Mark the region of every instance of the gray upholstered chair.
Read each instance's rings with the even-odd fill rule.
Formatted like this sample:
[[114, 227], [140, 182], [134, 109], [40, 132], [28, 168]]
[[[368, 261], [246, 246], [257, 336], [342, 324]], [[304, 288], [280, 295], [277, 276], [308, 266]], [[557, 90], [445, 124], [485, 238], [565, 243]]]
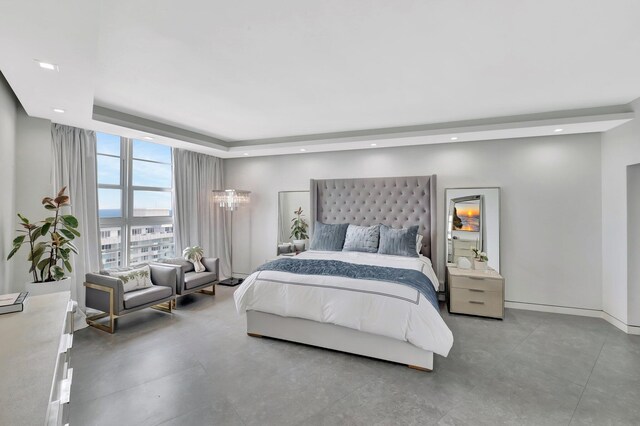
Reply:
[[[115, 330], [115, 319], [120, 316], [149, 307], [170, 313], [176, 292], [176, 272], [175, 268], [159, 265], [150, 265], [152, 287], [150, 287], [125, 293], [123, 283], [119, 278], [105, 274], [93, 273], [86, 274], [86, 292], [85, 301], [88, 308], [102, 311], [102, 313], [87, 318], [87, 323], [91, 326], [113, 334]], [[98, 319], [109, 317], [108, 326], [97, 322]]]
[[[177, 273], [176, 280], [176, 292], [178, 296], [181, 296], [196, 292], [200, 292], [206, 294], [215, 295], [215, 285], [219, 279], [219, 258], [208, 258], [206, 257], [201, 259], [201, 263], [205, 266], [206, 271], [197, 273], [195, 271], [194, 265], [188, 260], [181, 258], [164, 259], [154, 265], [170, 266], [176, 269]], [[211, 290], [204, 290], [208, 287], [211, 287]], [[175, 299], [174, 301], [174, 309], [175, 307]]]

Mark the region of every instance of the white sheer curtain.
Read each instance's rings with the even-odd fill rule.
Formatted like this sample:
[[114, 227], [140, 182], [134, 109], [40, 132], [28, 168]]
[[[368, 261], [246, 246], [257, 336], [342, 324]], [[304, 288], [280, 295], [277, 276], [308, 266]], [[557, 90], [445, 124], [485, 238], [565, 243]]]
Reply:
[[[71, 262], [73, 269], [71, 288], [72, 299], [78, 301], [80, 315], [84, 315], [85, 309], [85, 290], [83, 285], [85, 273], [99, 271], [100, 264], [97, 191], [96, 186], [97, 179], [96, 168], [96, 137], [95, 132], [53, 123], [52, 127], [53, 183], [56, 191], [64, 186], [68, 188], [67, 192], [71, 200], [70, 213], [78, 219], [81, 236], [74, 241], [79, 254], [73, 257]], [[76, 326], [86, 326], [85, 321], [76, 321]]]
[[230, 234], [227, 228], [225, 211], [212, 202], [212, 190], [223, 188], [223, 164], [220, 158], [181, 149], [173, 149], [174, 208], [174, 232], [176, 244], [176, 255], [180, 256], [182, 251], [186, 247], [198, 245], [203, 248], [206, 257], [218, 257], [220, 261], [220, 273], [223, 279], [231, 276], [230, 256], [227, 239]]

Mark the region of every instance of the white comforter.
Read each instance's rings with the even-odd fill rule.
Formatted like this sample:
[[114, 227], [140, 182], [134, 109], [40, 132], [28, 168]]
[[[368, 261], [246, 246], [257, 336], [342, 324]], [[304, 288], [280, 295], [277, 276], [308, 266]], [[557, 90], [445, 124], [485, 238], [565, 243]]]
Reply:
[[[362, 331], [406, 341], [420, 348], [446, 356], [453, 344], [453, 335], [438, 312], [428, 300], [411, 287], [395, 283], [328, 276], [302, 275], [272, 271], [260, 271], [250, 275], [234, 293], [237, 311], [241, 313], [252, 310], [288, 317], [294, 317], [343, 326]], [[439, 283], [427, 257], [413, 258], [356, 252], [326, 252], [308, 251], [297, 256], [298, 259], [329, 259], [353, 263], [419, 270], [429, 278], [437, 290]]]

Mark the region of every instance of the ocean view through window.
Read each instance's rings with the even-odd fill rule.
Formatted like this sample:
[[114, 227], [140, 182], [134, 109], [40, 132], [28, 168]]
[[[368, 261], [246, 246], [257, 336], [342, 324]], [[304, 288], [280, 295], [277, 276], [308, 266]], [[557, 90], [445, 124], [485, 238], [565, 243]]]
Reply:
[[98, 195], [102, 265], [104, 269], [123, 267], [155, 261], [161, 258], [174, 256], [173, 214], [172, 209], [172, 155], [170, 147], [145, 141], [136, 140], [98, 132], [97, 141]]

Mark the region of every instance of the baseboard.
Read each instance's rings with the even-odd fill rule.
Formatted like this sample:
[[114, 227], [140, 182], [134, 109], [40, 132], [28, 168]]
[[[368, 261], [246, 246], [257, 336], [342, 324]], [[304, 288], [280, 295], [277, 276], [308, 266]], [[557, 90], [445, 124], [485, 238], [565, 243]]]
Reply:
[[505, 307], [508, 308], [526, 310], [555, 313], [582, 316], [601, 318], [602, 310], [589, 309], [551, 305], [519, 302], [505, 301]]
[[640, 335], [640, 326], [628, 325], [607, 313], [601, 310], [560, 306], [528, 303], [505, 301], [505, 308], [527, 310], [545, 312], [564, 314], [590, 317], [601, 318], [608, 322], [627, 334]]
[[602, 311], [602, 318], [616, 327], [622, 331], [628, 334], [636, 335], [640, 335], [640, 326], [628, 325], [616, 318], [606, 312]]

